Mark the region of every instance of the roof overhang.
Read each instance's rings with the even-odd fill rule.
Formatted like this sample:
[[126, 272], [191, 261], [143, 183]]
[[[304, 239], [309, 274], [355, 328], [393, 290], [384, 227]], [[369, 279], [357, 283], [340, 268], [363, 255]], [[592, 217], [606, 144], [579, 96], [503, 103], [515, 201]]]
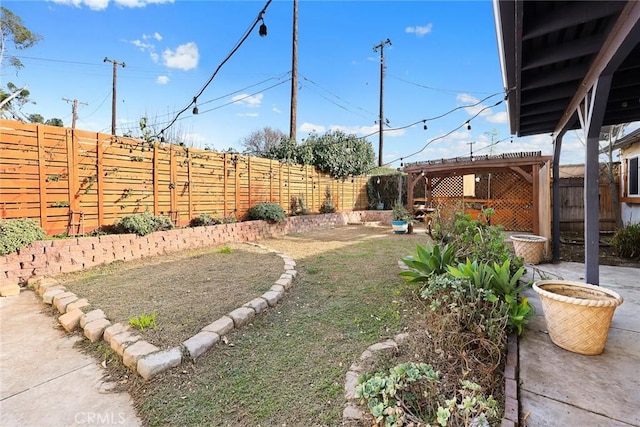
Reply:
[[612, 81], [602, 125], [626, 123], [640, 120], [640, 2], [634, 0], [622, 1], [571, 1], [493, 0], [496, 29], [504, 87], [508, 94], [507, 109], [511, 133], [520, 136], [562, 132], [580, 127], [576, 112], [586, 95], [594, 86], [601, 75], [612, 75]]

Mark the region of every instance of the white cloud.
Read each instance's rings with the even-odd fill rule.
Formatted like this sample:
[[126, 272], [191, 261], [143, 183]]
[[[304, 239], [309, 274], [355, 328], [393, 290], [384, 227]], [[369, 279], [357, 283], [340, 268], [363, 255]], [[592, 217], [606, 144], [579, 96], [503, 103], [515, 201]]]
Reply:
[[241, 117], [258, 117], [259, 115], [258, 113], [254, 112], [252, 113], [240, 113], [236, 114], [236, 116]]
[[273, 112], [280, 114], [281, 112], [282, 111], [275, 106], [273, 106], [272, 109]]
[[299, 126], [299, 131], [309, 133], [323, 133], [325, 132], [325, 128], [324, 126], [306, 122]]
[[[85, 6], [92, 10], [99, 11], [106, 9], [109, 6], [110, 0], [50, 0], [55, 3], [65, 5], [80, 7]], [[112, 0], [119, 7], [138, 8], [144, 7], [150, 4], [173, 3], [175, 0]]]
[[72, 6], [79, 7], [85, 6], [93, 10], [99, 11], [106, 9], [109, 3], [109, 0], [53, 0], [54, 3]]
[[150, 54], [150, 56], [153, 62], [158, 63], [159, 59], [159, 55], [156, 53], [154, 52]]
[[193, 41], [185, 44], [178, 46], [174, 52], [170, 49], [165, 49], [162, 55], [165, 67], [181, 69], [187, 71], [196, 67], [199, 59], [199, 54], [197, 46]]
[[168, 76], [164, 76], [158, 76], [156, 80], [156, 83], [162, 85], [166, 85], [169, 81], [170, 80]]
[[507, 123], [507, 113], [505, 112], [501, 112], [493, 114], [486, 116], [486, 120], [491, 123]]
[[143, 34], [142, 37], [143, 40], [148, 40], [153, 38], [154, 39], [158, 41], [160, 41], [164, 38], [157, 32], [153, 32], [155, 33], [152, 35]]
[[130, 42], [130, 43], [137, 47], [142, 51], [152, 50], [154, 49], [154, 45], [150, 43], [146, 43], [142, 41], [138, 40], [134, 40]]
[[412, 26], [406, 27], [405, 31], [406, 33], [415, 34], [419, 37], [421, 37], [432, 32], [433, 27], [433, 23], [430, 23], [424, 26]]
[[[491, 109], [479, 102], [480, 100], [468, 94], [461, 93], [457, 95], [457, 100], [461, 103], [467, 105], [473, 105], [473, 106], [463, 108], [468, 114], [473, 116], [477, 115], [482, 116], [487, 116], [492, 114]], [[474, 105], [473, 104], [478, 104]]]
[[232, 97], [232, 101], [252, 108], [256, 108], [261, 106], [262, 100], [264, 95], [262, 93], [255, 95], [243, 94], [239, 94]]

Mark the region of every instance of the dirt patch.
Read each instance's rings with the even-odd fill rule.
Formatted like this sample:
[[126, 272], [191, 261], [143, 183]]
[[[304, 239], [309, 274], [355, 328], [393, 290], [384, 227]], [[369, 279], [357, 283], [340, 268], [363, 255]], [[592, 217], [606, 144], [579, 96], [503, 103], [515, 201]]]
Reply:
[[[566, 232], [561, 234], [560, 257], [559, 261], [585, 263], [585, 248], [583, 235], [578, 233], [570, 233]], [[613, 246], [610, 243], [612, 236], [610, 233], [603, 233], [600, 235], [599, 252], [599, 264], [604, 265], [640, 268], [640, 259], [632, 259], [620, 257]]]
[[162, 348], [175, 346], [194, 335], [203, 327], [229, 312], [245, 304], [268, 290], [284, 270], [284, 261], [275, 254], [248, 244], [234, 244], [225, 246], [162, 256], [130, 262], [121, 262], [79, 273], [62, 276], [59, 280], [71, 291], [83, 298], [87, 298], [93, 307], [102, 309], [111, 321], [127, 324], [129, 319], [142, 315], [156, 313], [158, 326], [154, 329], [146, 329], [142, 334], [146, 340]]

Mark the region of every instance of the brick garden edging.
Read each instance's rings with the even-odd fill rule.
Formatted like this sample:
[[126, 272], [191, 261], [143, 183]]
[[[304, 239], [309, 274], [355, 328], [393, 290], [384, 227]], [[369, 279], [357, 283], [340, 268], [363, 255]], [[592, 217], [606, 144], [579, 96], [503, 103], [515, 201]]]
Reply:
[[86, 313], [82, 310], [90, 306], [89, 302], [70, 292], [54, 278], [46, 277], [35, 277], [28, 280], [28, 284], [42, 299], [44, 303], [52, 305], [61, 314], [57, 320], [67, 332], [71, 333], [80, 328], [87, 339], [92, 342], [102, 339], [121, 357], [124, 365], [147, 380], [160, 373], [180, 365], [183, 361], [196, 359], [214, 346], [226, 334], [247, 324], [253, 318], [269, 307], [273, 307], [284, 297], [284, 293], [293, 285], [293, 280], [297, 276], [296, 263], [290, 256], [267, 248], [257, 243], [250, 243], [260, 248], [276, 254], [284, 260], [284, 271], [267, 292], [205, 326], [196, 334], [177, 346], [164, 350], [142, 339], [135, 329], [121, 323], [112, 324], [101, 309], [95, 309]]
[[369, 210], [289, 217], [283, 222], [274, 224], [263, 221], [248, 221], [210, 226], [178, 229], [156, 232], [143, 237], [132, 234], [106, 235], [97, 237], [83, 237], [37, 241], [14, 253], [0, 256], [0, 296], [14, 295], [19, 292], [18, 285], [24, 285], [30, 277], [52, 276], [81, 270], [116, 261], [127, 261], [184, 250], [213, 246], [234, 242], [245, 242], [294, 233], [331, 228], [352, 223], [380, 222], [390, 223], [391, 211]]

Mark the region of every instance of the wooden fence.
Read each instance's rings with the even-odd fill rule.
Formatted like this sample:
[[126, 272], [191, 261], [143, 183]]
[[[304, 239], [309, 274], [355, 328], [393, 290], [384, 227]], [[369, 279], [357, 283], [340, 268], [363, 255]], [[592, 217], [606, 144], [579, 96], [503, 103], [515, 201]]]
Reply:
[[160, 143], [151, 144], [141, 140], [72, 129], [0, 120], [0, 219], [28, 218], [37, 219], [48, 234], [84, 234], [102, 225], [111, 225], [124, 216], [147, 211], [168, 216], [179, 226], [186, 226], [192, 218], [206, 213], [216, 218], [244, 219], [249, 208], [260, 202], [276, 202], [289, 212], [292, 197], [303, 197], [310, 212], [317, 212], [329, 191], [337, 211], [367, 210], [366, 176], [338, 181], [310, 166], [293, 165], [271, 160], [230, 153], [221, 153]]
[[[560, 209], [560, 231], [567, 231], [584, 232], [584, 178], [580, 177], [574, 178], [561, 178], [559, 186], [561, 204]], [[615, 231], [616, 224], [613, 201], [610, 187], [605, 177], [601, 178], [599, 186], [599, 214], [600, 232], [606, 232]]]

